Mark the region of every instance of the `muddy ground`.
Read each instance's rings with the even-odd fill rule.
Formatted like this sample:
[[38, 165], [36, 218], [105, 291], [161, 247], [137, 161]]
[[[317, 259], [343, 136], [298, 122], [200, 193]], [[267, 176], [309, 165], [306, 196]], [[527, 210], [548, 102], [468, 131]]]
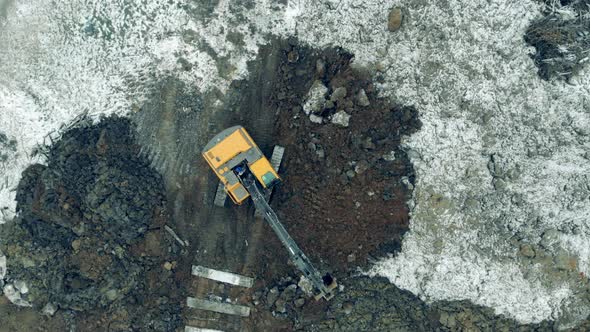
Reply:
[[[9, 258], [9, 280], [24, 279], [31, 284], [28, 299], [35, 309], [18, 309], [0, 303], [0, 318], [13, 317], [1, 329], [62, 331], [71, 328], [80, 331], [181, 331], [185, 325], [230, 331], [373, 331], [552, 330], [552, 325], [520, 326], [513, 321], [492, 315], [491, 310], [460, 302], [438, 303], [431, 306], [383, 279], [358, 277], [358, 268], [366, 268], [372, 258], [396, 252], [408, 227], [408, 209], [405, 204], [413, 189], [414, 170], [400, 144], [400, 138], [420, 129], [419, 111], [410, 106], [401, 106], [378, 98], [369, 72], [351, 65], [353, 55], [336, 48], [317, 50], [300, 45], [296, 40], [278, 40], [262, 48], [258, 59], [250, 64], [250, 79], [234, 82], [226, 96], [214, 91], [202, 96], [172, 78], [155, 87], [152, 97], [134, 109], [131, 120], [111, 117], [94, 126], [83, 126], [66, 133], [48, 150], [49, 166], [34, 165], [27, 170], [20, 185], [18, 199], [20, 215], [11, 226], [2, 227], [2, 250]], [[277, 238], [262, 220], [254, 218], [252, 205], [216, 207], [212, 204], [217, 181], [200, 155], [200, 150], [218, 131], [235, 124], [243, 124], [267, 156], [276, 143], [287, 148], [280, 173], [284, 180], [270, 201], [292, 236], [320, 270], [332, 272], [342, 287], [330, 303], [308, 299], [297, 285], [298, 275]], [[190, 276], [190, 266], [196, 264], [255, 277], [256, 283], [252, 289], [232, 287]], [[215, 299], [250, 306], [251, 317], [241, 318], [191, 309], [184, 305], [186, 296]], [[326, 87], [320, 105], [307, 115], [303, 108], [313, 85]], [[59, 309], [51, 319], [38, 313], [48, 303], [55, 303]], [[338, 112], [350, 114], [349, 125], [331, 123]], [[180, 244], [163, 228], [169, 225], [185, 244]]]

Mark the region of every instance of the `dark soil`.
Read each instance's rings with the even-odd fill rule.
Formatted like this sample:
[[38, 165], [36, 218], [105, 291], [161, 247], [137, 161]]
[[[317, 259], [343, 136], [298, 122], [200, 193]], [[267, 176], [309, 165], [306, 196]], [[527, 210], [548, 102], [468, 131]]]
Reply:
[[180, 291], [172, 272], [163, 268], [164, 261], [174, 261], [178, 248], [164, 236], [163, 226], [168, 220], [165, 210], [164, 186], [161, 177], [149, 167], [147, 161], [139, 157], [139, 147], [135, 144], [129, 119], [106, 118], [96, 125], [71, 129], [46, 151], [49, 165], [34, 165], [25, 170], [17, 192], [17, 210], [19, 214], [15, 221], [0, 228], [1, 249], [8, 257], [8, 282], [25, 280], [30, 290], [27, 299], [38, 310], [50, 302], [64, 312], [74, 313], [72, 323], [85, 331], [103, 330], [107, 323], [110, 331], [129, 330], [144, 331], [148, 330], [169, 331], [180, 325]]

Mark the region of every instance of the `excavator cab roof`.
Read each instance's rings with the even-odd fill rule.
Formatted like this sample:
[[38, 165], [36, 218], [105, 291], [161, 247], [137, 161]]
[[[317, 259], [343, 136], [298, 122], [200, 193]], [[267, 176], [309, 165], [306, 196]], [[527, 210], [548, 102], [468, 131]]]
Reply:
[[226, 191], [230, 197], [236, 204], [241, 204], [250, 195], [240, 182], [236, 172], [236, 167], [247, 167], [261, 184], [264, 188], [268, 188], [272, 186], [281, 179], [248, 133], [242, 126], [234, 126], [224, 130], [211, 139], [205, 147], [202, 152], [205, 159], [224, 185]]

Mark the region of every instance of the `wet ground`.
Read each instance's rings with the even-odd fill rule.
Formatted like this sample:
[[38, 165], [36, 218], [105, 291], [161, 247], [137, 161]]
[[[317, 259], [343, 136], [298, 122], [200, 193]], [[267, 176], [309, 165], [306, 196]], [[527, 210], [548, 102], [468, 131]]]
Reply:
[[[420, 129], [419, 111], [410, 106], [400, 106], [377, 98], [370, 72], [350, 65], [354, 56], [336, 48], [317, 50], [302, 46], [295, 40], [278, 40], [262, 48], [258, 59], [250, 64], [250, 79], [234, 82], [226, 96], [214, 91], [202, 96], [175, 80], [161, 81], [145, 104], [136, 106], [130, 121], [126, 119], [108, 119], [95, 126], [73, 129], [49, 150], [49, 166], [33, 166], [27, 171], [19, 188], [19, 208], [23, 211], [16, 227], [2, 229], [11, 233], [3, 250], [9, 257], [10, 278], [30, 280], [32, 309], [18, 309], [0, 303], [0, 317], [12, 316], [9, 325], [24, 329], [97, 331], [138, 330], [178, 331], [187, 325], [230, 331], [322, 331], [551, 330], [551, 325], [522, 327], [485, 309], [462, 302], [442, 303], [431, 306], [382, 279], [359, 278], [357, 268], [367, 267], [372, 257], [395, 253], [408, 226], [408, 209], [405, 204], [413, 189], [414, 170], [400, 144], [400, 138]], [[200, 150], [215, 133], [236, 123], [245, 126], [267, 156], [276, 143], [287, 148], [280, 173], [284, 181], [270, 202], [293, 237], [320, 270], [332, 272], [343, 287], [330, 303], [308, 299], [297, 286], [298, 275], [277, 238], [262, 220], [255, 218], [251, 204], [236, 207], [229, 202], [222, 208], [212, 206], [217, 181], [200, 155]], [[255, 277], [253, 289], [232, 287], [190, 276], [190, 267], [195, 264]], [[186, 296], [218, 299], [251, 307], [251, 317], [241, 318], [191, 309], [184, 305]], [[313, 85], [322, 84], [326, 90], [322, 103], [308, 115], [303, 108]], [[59, 309], [51, 320], [37, 313], [47, 302], [58, 303]], [[344, 111], [350, 116], [348, 126], [332, 123], [337, 113]], [[186, 245], [180, 244], [163, 228], [168, 225]], [[52, 280], [61, 287], [50, 287], [46, 280]]]

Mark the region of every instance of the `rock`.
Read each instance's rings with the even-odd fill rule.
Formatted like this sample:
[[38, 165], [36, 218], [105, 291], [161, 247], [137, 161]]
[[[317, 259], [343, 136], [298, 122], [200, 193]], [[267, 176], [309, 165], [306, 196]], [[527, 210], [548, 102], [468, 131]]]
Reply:
[[367, 150], [372, 150], [376, 148], [376, 145], [375, 145], [370, 137], [369, 137], [362, 142], [362, 147]]
[[361, 89], [357, 94], [356, 96], [357, 104], [361, 106], [366, 107], [370, 105], [370, 102], [368, 98], [364, 89]]
[[57, 310], [57, 309], [56, 305], [50, 302], [44, 306], [41, 313], [47, 316], [53, 316]]
[[306, 97], [305, 103], [303, 105], [303, 110], [307, 115], [320, 112], [323, 108], [325, 103], [325, 98], [328, 92], [328, 88], [324, 85], [322, 81], [316, 79], [313, 83]]
[[553, 260], [555, 264], [555, 267], [560, 270], [572, 270], [576, 269], [577, 265], [577, 260], [573, 257], [563, 250], [559, 250], [559, 252], [554, 256]]
[[290, 301], [294, 299], [296, 294], [297, 289], [297, 285], [293, 284], [291, 284], [281, 293], [280, 298], [284, 299], [286, 301]]
[[560, 235], [559, 231], [558, 231], [554, 229], [551, 229], [544, 232], [540, 243], [542, 247], [546, 249], [550, 249], [554, 244], [556, 244], [559, 239]]
[[117, 290], [115, 289], [109, 289], [105, 294], [106, 298], [110, 301], [114, 301], [118, 296], [119, 294]]
[[325, 63], [323, 59], [318, 59], [316, 62], [316, 72], [319, 77], [320, 77], [324, 76], [325, 72]]
[[81, 244], [81, 240], [77, 239], [73, 241], [72, 241], [71, 245], [72, 249], [76, 252], [79, 251]]
[[414, 188], [413, 184], [412, 184], [407, 176], [403, 176], [401, 179], [401, 183], [405, 185], [408, 189], [409, 190], [413, 190]]
[[354, 306], [352, 302], [351, 302], [348, 301], [343, 303], [342, 308], [343, 312], [347, 315], [351, 314]]
[[536, 257], [535, 256], [535, 251], [531, 245], [529, 244], [522, 244], [520, 247], [520, 254], [525, 257], [532, 258]]
[[323, 123], [323, 117], [314, 114], [310, 114], [309, 117], [309, 118], [312, 123], [321, 124]]
[[272, 306], [279, 297], [280, 294], [279, 293], [278, 287], [275, 286], [269, 291], [267, 295], [266, 300], [268, 306]]
[[344, 111], [340, 111], [338, 112], [332, 116], [331, 121], [334, 124], [339, 125], [343, 127], [348, 127], [349, 125], [350, 115]]
[[335, 107], [335, 105], [333, 101], [331, 100], [326, 100], [325, 104], [324, 105], [324, 109], [334, 109]]
[[302, 307], [305, 303], [305, 299], [303, 298], [299, 298], [294, 301], [294, 304], [297, 309], [298, 308]]
[[296, 63], [299, 58], [299, 53], [295, 50], [293, 50], [289, 52], [287, 56], [289, 64], [290, 63]]
[[388, 29], [390, 32], [394, 32], [398, 30], [401, 26], [403, 17], [401, 9], [396, 7], [392, 9], [389, 13], [388, 18]]
[[335, 89], [334, 90], [330, 98], [331, 101], [334, 102], [339, 102], [343, 100], [346, 96], [347, 95], [347, 91], [345, 87], [339, 87]]
[[369, 169], [369, 163], [367, 162], [368, 161], [362, 160], [358, 162], [355, 167], [355, 173], [360, 174], [364, 173], [365, 171]]
[[345, 171], [347, 172], [345, 173], [348, 178], [350, 179], [354, 178], [355, 174], [356, 174], [355, 171], [351, 170], [347, 170], [349, 171]]
[[275, 305], [275, 309], [277, 312], [284, 313], [286, 312], [286, 301], [280, 298], [276, 300]]
[[395, 161], [396, 157], [395, 156], [395, 151], [391, 151], [388, 153], [383, 155], [382, 158], [386, 161], [390, 161], [388, 162]]
[[7, 259], [0, 251], [0, 280], [4, 279], [7, 269]]
[[324, 149], [320, 147], [316, 151], [316, 153], [319, 159], [324, 159], [325, 157], [325, 153]]
[[356, 257], [354, 253], [352, 253], [347, 256], [347, 261], [350, 263], [354, 262], [356, 259]]
[[27, 294], [29, 291], [29, 289], [27, 285], [24, 281], [20, 280], [13, 282], [15, 288], [22, 294]]
[[3, 287], [3, 292], [7, 299], [12, 303], [18, 306], [29, 307], [33, 306], [29, 302], [22, 298], [21, 294], [12, 284], [8, 284]]
[[311, 283], [308, 279], [303, 276], [302, 275], [298, 283], [298, 287], [302, 290], [304, 294], [308, 295], [312, 295], [313, 293], [313, 287]]

